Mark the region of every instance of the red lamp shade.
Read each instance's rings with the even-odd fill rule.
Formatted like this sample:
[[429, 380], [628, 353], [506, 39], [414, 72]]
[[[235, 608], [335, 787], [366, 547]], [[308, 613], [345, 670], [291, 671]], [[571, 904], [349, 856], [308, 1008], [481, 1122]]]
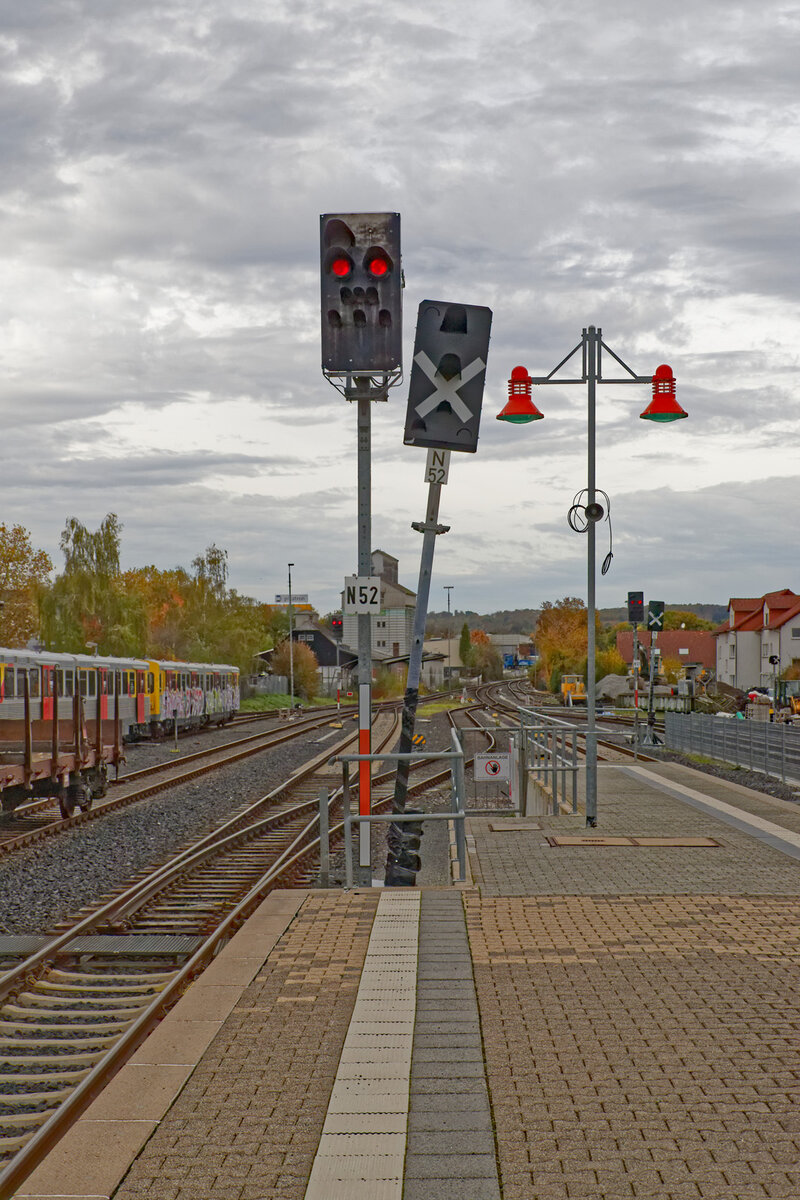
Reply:
[[532, 379], [524, 366], [518, 366], [513, 369], [508, 384], [509, 400], [503, 410], [497, 415], [496, 419], [507, 421], [511, 423], [527, 423], [544, 418], [533, 402], [531, 396]]
[[640, 415], [640, 419], [646, 419], [661, 423], [666, 423], [687, 417], [687, 413], [681, 408], [676, 399], [676, 382], [671, 367], [665, 364], [658, 366], [652, 379], [652, 399], [650, 405]]

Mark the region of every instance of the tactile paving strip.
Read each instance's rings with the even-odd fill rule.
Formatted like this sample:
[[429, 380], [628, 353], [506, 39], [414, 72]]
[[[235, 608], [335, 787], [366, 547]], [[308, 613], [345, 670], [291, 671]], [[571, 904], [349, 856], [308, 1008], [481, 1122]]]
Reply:
[[322, 1133], [304, 1200], [401, 1200], [409, 1102], [409, 1084], [415, 1017], [420, 908], [419, 892], [386, 891], [380, 897], [356, 1001], [346, 1038]]

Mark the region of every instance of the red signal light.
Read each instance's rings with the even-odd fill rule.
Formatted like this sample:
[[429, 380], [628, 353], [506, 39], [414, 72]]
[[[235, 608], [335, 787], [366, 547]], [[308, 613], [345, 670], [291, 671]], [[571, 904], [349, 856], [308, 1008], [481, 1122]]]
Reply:
[[384, 258], [374, 257], [368, 264], [368, 269], [373, 276], [382, 277], [388, 273], [389, 267], [387, 262]]
[[338, 277], [343, 277], [349, 274], [352, 268], [350, 260], [345, 257], [341, 256], [335, 258], [332, 262], [331, 267], [332, 273]]

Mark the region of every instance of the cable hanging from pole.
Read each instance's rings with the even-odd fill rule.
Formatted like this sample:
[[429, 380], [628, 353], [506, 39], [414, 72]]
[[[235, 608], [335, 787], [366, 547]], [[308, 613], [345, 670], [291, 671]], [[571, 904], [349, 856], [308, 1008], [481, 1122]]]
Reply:
[[583, 501], [584, 496], [588, 497], [588, 489], [585, 488], [576, 493], [567, 514], [567, 520], [570, 527], [573, 531], [582, 534], [587, 532], [590, 524], [599, 522], [605, 519], [609, 526], [609, 550], [603, 561], [601, 568], [601, 574], [606, 575], [610, 567], [613, 556], [613, 536], [610, 515], [610, 499], [607, 493], [601, 489], [595, 487], [595, 492], [604, 498], [606, 507], [604, 511], [602, 504], [595, 502], [586, 505]]

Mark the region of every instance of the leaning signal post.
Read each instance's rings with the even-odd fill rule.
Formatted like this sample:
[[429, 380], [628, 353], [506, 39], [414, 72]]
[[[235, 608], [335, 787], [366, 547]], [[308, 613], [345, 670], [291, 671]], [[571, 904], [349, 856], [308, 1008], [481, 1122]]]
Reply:
[[[422, 664], [424, 639], [436, 536], [448, 532], [449, 526], [439, 524], [438, 515], [442, 485], [447, 483], [451, 450], [475, 453], [477, 446], [492, 316], [490, 308], [425, 299], [419, 306], [404, 437], [405, 444], [428, 448], [425, 478], [429, 485], [425, 521], [412, 523], [412, 528], [424, 535], [399, 747], [400, 755], [412, 750]], [[414, 882], [414, 871], [403, 862], [401, 843], [399, 854], [389, 850], [385, 880], [387, 884]], [[405, 812], [409, 766], [408, 760], [401, 758], [398, 762], [393, 810], [396, 814]]]

